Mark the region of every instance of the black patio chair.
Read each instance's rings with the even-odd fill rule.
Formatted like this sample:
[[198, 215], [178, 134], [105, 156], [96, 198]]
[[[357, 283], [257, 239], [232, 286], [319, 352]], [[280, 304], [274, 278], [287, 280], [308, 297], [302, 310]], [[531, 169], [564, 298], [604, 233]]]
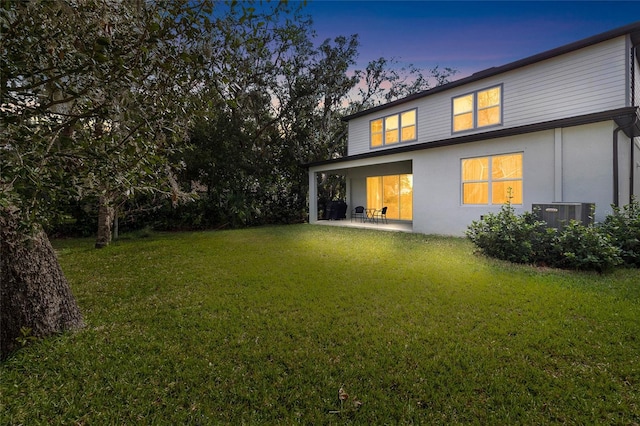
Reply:
[[384, 223], [388, 223], [386, 215], [387, 209], [386, 205], [385, 207], [384, 207], [380, 210], [375, 211], [374, 214], [374, 219], [377, 223], [378, 219], [383, 220], [384, 220]]
[[365, 217], [365, 208], [362, 206], [357, 206], [352, 212], [351, 216], [351, 220], [352, 222], [354, 218], [360, 218], [364, 223]]

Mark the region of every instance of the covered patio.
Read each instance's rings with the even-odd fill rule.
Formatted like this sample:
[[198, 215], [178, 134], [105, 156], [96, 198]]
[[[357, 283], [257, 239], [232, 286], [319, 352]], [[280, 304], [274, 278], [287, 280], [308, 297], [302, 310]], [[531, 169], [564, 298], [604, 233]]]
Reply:
[[348, 213], [347, 219], [337, 220], [319, 220], [313, 223], [314, 225], [329, 226], [346, 227], [364, 229], [372, 229], [386, 231], [405, 232], [409, 233], [413, 232], [413, 223], [409, 221], [395, 221], [389, 220], [388, 223], [380, 222], [377, 223], [368, 221], [364, 222], [358, 219], [351, 220]]
[[[412, 158], [407, 154], [388, 156], [384, 159], [377, 156], [361, 158], [342, 158], [309, 165], [309, 222], [313, 224], [406, 232], [413, 232], [413, 213]], [[346, 203], [346, 218], [339, 220], [323, 220], [330, 218], [319, 209], [319, 178], [321, 174], [342, 176], [345, 181], [345, 192], [340, 201]], [[362, 206], [369, 210], [387, 208], [385, 221], [363, 221], [359, 218], [352, 218], [353, 209], [358, 206]]]

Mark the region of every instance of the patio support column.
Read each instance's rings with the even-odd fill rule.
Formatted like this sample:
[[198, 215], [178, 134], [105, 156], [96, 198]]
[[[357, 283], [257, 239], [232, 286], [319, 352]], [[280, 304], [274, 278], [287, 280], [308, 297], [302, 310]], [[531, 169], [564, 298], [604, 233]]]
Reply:
[[345, 184], [346, 188], [345, 201], [347, 204], [347, 215], [348, 213], [348, 216], [355, 206], [352, 205], [351, 192], [351, 179], [347, 173], [345, 176]]
[[309, 170], [309, 188], [308, 192], [309, 196], [308, 204], [309, 208], [309, 223], [314, 223], [318, 221], [318, 217], [317, 216], [318, 212], [318, 208], [317, 206], [318, 202], [317, 187], [317, 180], [315, 171]]

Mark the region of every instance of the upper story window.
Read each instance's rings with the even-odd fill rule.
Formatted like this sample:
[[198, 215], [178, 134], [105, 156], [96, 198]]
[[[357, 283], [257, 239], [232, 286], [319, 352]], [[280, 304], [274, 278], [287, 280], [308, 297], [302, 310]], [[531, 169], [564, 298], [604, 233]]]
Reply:
[[513, 204], [523, 204], [523, 176], [522, 169], [523, 153], [508, 154], [462, 159], [462, 204], [482, 204], [486, 205], [505, 204], [508, 200]]
[[417, 139], [416, 122], [416, 109], [411, 110], [370, 121], [370, 143], [371, 147], [377, 147], [395, 144], [399, 142], [405, 142]]
[[477, 91], [453, 98], [452, 106], [453, 112], [453, 132], [457, 132], [501, 124], [502, 120], [502, 85], [501, 85]]

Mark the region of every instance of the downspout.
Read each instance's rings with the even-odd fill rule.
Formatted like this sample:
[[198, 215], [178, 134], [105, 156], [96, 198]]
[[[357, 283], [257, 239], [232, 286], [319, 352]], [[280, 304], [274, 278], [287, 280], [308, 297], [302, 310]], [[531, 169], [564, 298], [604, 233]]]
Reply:
[[635, 146], [635, 139], [632, 136], [630, 146], [631, 146], [630, 157], [630, 180], [629, 201], [631, 205], [634, 200], [634, 190], [635, 168], [635, 162], [634, 158]]
[[[629, 204], [633, 203], [634, 197], [635, 166], [634, 154], [635, 152], [635, 139], [632, 134], [630, 146], [630, 163]], [[635, 76], [635, 60], [637, 52], [637, 48], [638, 44], [634, 44], [631, 49], [631, 83], [630, 87], [631, 91], [631, 105], [636, 107], [635, 90], [635, 83], [636, 85]]]
[[[629, 204], [633, 203], [633, 184], [635, 173], [636, 164], [633, 158], [634, 156], [636, 142], [632, 132], [631, 137], [631, 152], [629, 155]], [[631, 48], [631, 106], [636, 106], [636, 53], [638, 46], [636, 43]], [[638, 115], [636, 112], [636, 116]]]

